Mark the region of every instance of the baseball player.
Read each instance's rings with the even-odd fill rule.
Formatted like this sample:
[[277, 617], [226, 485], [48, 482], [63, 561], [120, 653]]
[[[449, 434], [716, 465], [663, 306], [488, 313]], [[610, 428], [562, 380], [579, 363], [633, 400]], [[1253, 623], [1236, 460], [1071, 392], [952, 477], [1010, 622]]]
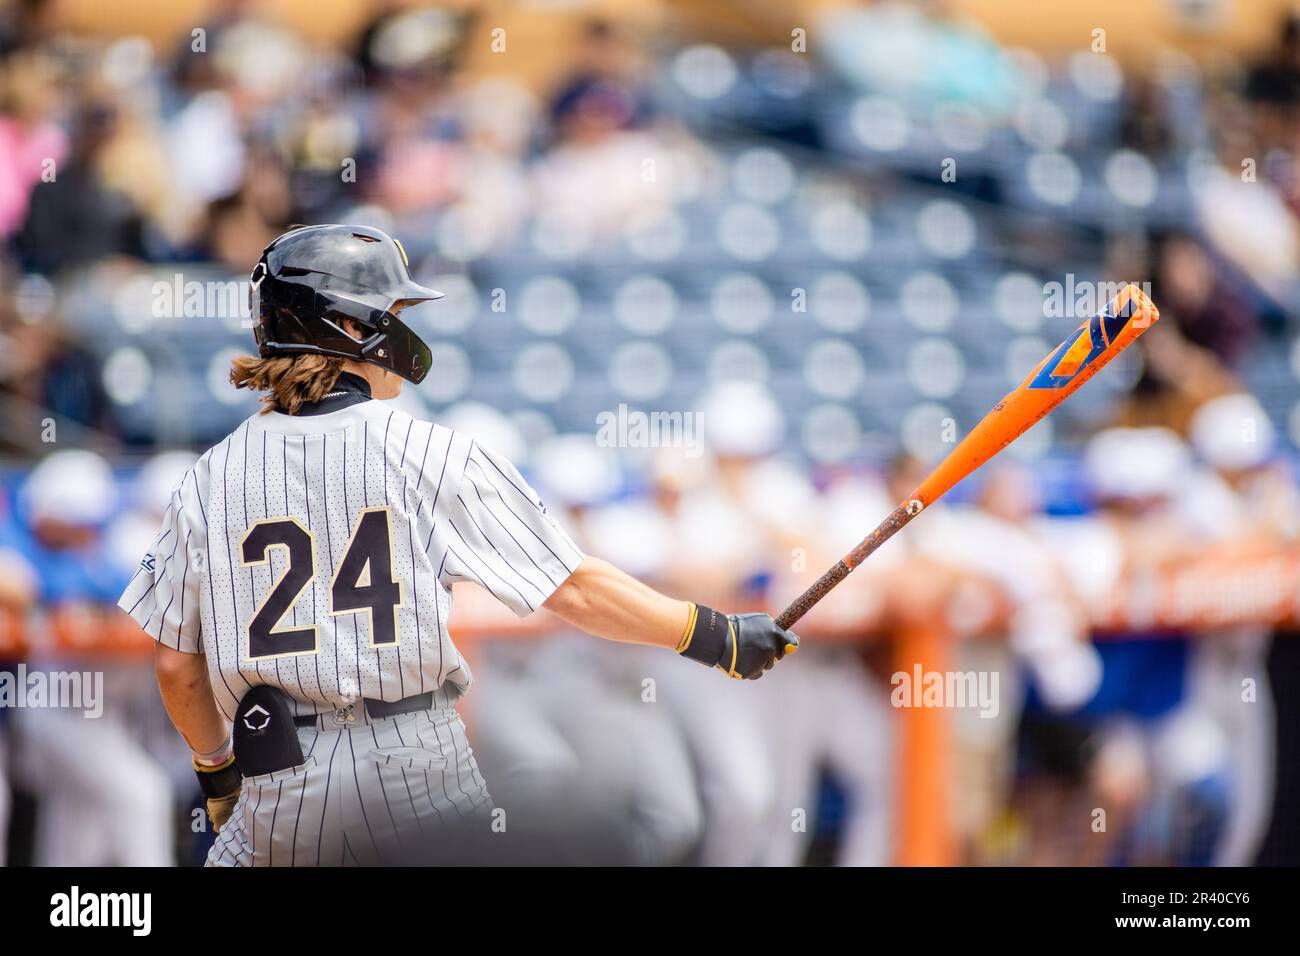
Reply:
[[614, 641], [659, 645], [739, 679], [756, 679], [799, 644], [765, 614], [724, 615], [710, 608], [666, 597], [577, 548], [510, 462], [450, 428], [416, 420], [383, 402], [430, 373], [430, 348], [401, 317], [406, 309], [441, 295], [412, 281], [405, 252], [397, 241], [375, 228], [343, 225], [297, 227], [269, 244], [252, 272], [252, 304], [259, 358], [237, 358], [231, 374], [234, 385], [262, 391], [265, 407], [201, 457], [176, 489], [156, 541], [119, 603], [157, 643], [156, 672], [167, 711], [189, 747], [218, 838], [207, 859], [210, 865], [366, 865], [403, 858], [401, 848], [438, 843], [450, 823], [482, 833], [499, 822], [455, 708], [473, 678], [448, 633], [452, 583], [474, 581], [522, 616], [544, 607], [585, 632]]
[[[1222, 395], [1200, 406], [1190, 418], [1188, 438], [1202, 467], [1185, 486], [1178, 506], [1200, 540], [1224, 546], [1243, 545], [1286, 547], [1295, 540], [1300, 507], [1295, 484], [1278, 459], [1277, 435], [1265, 410], [1254, 396], [1241, 392]], [[1216, 866], [1249, 865], [1263, 841], [1271, 816], [1276, 747], [1274, 732], [1276, 719], [1267, 661], [1271, 637], [1267, 625], [1241, 625], [1212, 631], [1196, 644], [1190, 667], [1190, 695], [1228, 736], [1232, 785], [1225, 831], [1213, 857]], [[1254, 697], [1245, 701], [1242, 683], [1247, 677], [1253, 681]]]
[[[537, 833], [532, 845], [549, 847], [547, 859], [592, 864], [673, 865], [686, 861], [700, 839], [703, 820], [697, 789], [697, 774], [682, 735], [668, 709], [647, 702], [645, 681], [653, 675], [644, 658], [667, 658], [651, 648], [630, 648], [592, 641], [557, 620], [549, 632], [522, 646], [518, 640], [487, 641], [474, 661], [480, 682], [469, 723], [477, 740], [480, 766], [493, 782], [493, 795], [511, 809], [512, 817]], [[552, 511], [579, 544], [613, 558], [643, 581], [660, 582], [658, 573], [669, 557], [664, 546], [670, 532], [647, 514], [629, 524], [626, 510], [638, 504], [613, 501], [624, 481], [611, 450], [598, 448], [589, 435], [570, 434], [551, 437], [529, 450], [532, 475]], [[678, 669], [713, 679], [707, 672], [678, 665]]]
[[[20, 501], [24, 531], [19, 544], [39, 583], [38, 603], [46, 612], [34, 622], [33, 654], [27, 666], [49, 673], [92, 671], [102, 675], [102, 714], [74, 706], [29, 707], [15, 713], [15, 776], [40, 798], [33, 852], [36, 865], [83, 866], [97, 865], [164, 866], [174, 861], [171, 787], [162, 767], [141, 744], [140, 724], [135, 704], [148, 689], [147, 661], [101, 656], [99, 641], [128, 573], [115, 566], [104, 532], [119, 499], [110, 465], [95, 452], [65, 449], [45, 457], [23, 483]], [[63, 630], [73, 639], [64, 644], [55, 635]]]
[[[25, 654], [25, 618], [38, 597], [39, 587], [35, 570], [17, 546], [19, 532], [10, 517], [8, 496], [4, 488], [0, 486], [0, 673], [12, 668]], [[7, 865], [11, 798], [8, 776], [9, 707], [0, 707], [0, 866]]]

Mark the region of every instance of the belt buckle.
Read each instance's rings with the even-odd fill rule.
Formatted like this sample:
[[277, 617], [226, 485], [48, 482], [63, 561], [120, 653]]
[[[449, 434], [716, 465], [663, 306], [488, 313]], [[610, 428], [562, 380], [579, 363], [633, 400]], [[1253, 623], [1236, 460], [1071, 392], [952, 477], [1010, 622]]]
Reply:
[[355, 708], [355, 704], [350, 704], [337, 710], [334, 715], [334, 720], [336, 724], [344, 725], [356, 723], [357, 719]]

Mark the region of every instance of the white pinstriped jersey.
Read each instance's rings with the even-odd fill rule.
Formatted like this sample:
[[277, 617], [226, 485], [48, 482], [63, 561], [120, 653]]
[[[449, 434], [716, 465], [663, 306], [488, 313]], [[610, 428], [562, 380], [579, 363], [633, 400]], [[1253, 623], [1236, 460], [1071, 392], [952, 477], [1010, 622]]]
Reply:
[[182, 652], [205, 653], [218, 707], [232, 721], [239, 700], [252, 684], [278, 685], [292, 697], [297, 714], [328, 713], [365, 698], [395, 701], [451, 682], [464, 692], [473, 678], [449, 636], [450, 586], [454, 581], [476, 581], [522, 617], [539, 607], [584, 558], [513, 466], [460, 433], [413, 418], [379, 401], [367, 400], [323, 415], [255, 415], [201, 457], [173, 494], [159, 536], [118, 603], [155, 639]]

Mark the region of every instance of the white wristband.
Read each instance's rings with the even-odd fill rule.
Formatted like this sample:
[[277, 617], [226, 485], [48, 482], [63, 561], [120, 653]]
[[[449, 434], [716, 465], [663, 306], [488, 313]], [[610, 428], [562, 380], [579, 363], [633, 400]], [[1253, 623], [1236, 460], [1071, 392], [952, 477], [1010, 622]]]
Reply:
[[204, 754], [192, 753], [194, 761], [198, 764], [206, 766], [215, 766], [221, 764], [231, 755], [233, 748], [232, 737], [228, 734], [221, 746], [214, 751]]

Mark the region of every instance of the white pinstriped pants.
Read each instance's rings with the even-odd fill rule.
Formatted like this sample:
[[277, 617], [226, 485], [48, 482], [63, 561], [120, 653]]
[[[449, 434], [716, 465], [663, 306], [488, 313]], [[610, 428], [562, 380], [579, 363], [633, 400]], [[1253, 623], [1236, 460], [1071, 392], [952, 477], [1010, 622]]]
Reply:
[[475, 762], [461, 718], [440, 691], [433, 710], [371, 721], [357, 704], [354, 723], [338, 723], [334, 714], [321, 715], [316, 727], [297, 729], [306, 759], [302, 765], [244, 779], [240, 799], [207, 856], [207, 866], [345, 866], [417, 861], [421, 845], [436, 845], [442, 831], [457, 828], [488, 832], [492, 803]]

